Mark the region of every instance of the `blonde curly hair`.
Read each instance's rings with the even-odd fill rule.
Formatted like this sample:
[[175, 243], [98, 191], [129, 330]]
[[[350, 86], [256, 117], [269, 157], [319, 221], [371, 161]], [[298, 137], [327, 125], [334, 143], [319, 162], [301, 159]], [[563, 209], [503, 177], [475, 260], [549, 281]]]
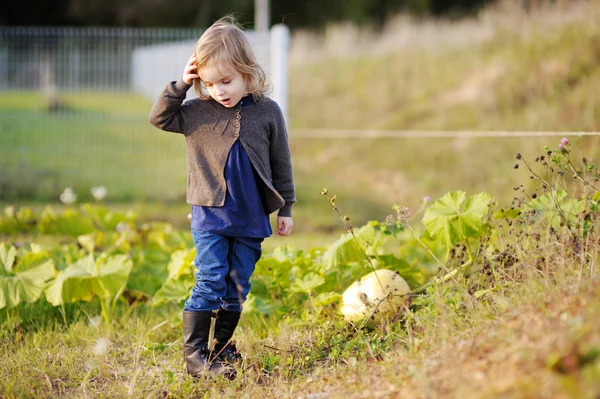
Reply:
[[[240, 73], [247, 83], [248, 92], [256, 98], [260, 98], [268, 93], [271, 88], [264, 71], [258, 63], [245, 33], [233, 16], [225, 16], [217, 21], [204, 32], [198, 41], [194, 49], [199, 74], [205, 66], [217, 65], [225, 68], [229, 67]], [[204, 82], [201, 78], [194, 80], [194, 88], [199, 97], [205, 101], [210, 98]]]

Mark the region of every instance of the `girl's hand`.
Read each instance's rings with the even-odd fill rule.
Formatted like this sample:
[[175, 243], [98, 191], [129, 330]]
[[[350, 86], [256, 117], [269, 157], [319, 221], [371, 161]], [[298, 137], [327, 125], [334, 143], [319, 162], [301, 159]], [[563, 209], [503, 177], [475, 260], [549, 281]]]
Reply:
[[281, 236], [289, 236], [291, 233], [293, 225], [293, 221], [291, 217], [287, 217], [279, 216], [277, 218], [277, 224], [278, 234]]
[[194, 79], [200, 78], [199, 77], [197, 67], [195, 54], [192, 54], [192, 55], [188, 61], [184, 70], [182, 78], [185, 83], [189, 85], [192, 85]]

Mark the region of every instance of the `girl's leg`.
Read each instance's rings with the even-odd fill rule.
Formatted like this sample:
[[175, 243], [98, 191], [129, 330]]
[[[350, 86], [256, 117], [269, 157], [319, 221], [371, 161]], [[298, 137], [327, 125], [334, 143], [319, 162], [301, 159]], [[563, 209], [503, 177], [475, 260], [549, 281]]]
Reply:
[[185, 303], [184, 311], [212, 311], [221, 308], [222, 298], [227, 294], [227, 278], [230, 268], [228, 255], [230, 251], [229, 237], [194, 229], [192, 235], [196, 249], [195, 265], [197, 269], [196, 276], [196, 283], [192, 290], [189, 298]]
[[235, 378], [237, 373], [234, 368], [221, 360], [215, 361], [214, 356], [208, 348], [208, 343], [210, 331], [210, 323], [214, 313], [210, 311], [197, 312], [183, 311], [183, 351], [186, 368], [187, 373], [196, 378], [208, 376], [223, 376], [231, 380]]
[[242, 361], [242, 357], [233, 341], [230, 341], [237, 326], [240, 318], [241, 312], [232, 312], [224, 309], [220, 309], [217, 314], [216, 319], [214, 339], [216, 340], [214, 349], [215, 355], [227, 364], [231, 364], [234, 365]]
[[255, 269], [256, 263], [259, 261], [262, 254], [262, 238], [230, 237], [230, 243], [228, 260], [229, 266], [229, 272], [226, 277], [226, 292], [222, 299], [222, 308], [231, 312], [242, 312], [242, 305], [245, 301], [250, 290], [250, 279]]
[[250, 289], [250, 278], [254, 272], [255, 266], [261, 256], [262, 252], [261, 246], [263, 239], [231, 237], [229, 256], [230, 272], [227, 277], [227, 292], [223, 299], [222, 309], [218, 311], [215, 329], [215, 352], [219, 354], [220, 358], [224, 360], [228, 363], [237, 363], [242, 360], [241, 357], [234, 344], [229, 342], [238, 324], [241, 315], [242, 305], [246, 298]]
[[219, 309], [221, 302], [221, 298], [226, 292], [226, 285], [225, 278], [229, 269], [228, 259], [229, 243], [227, 237], [192, 229], [192, 235], [197, 252], [195, 260], [195, 264], [198, 270], [196, 274], [196, 283], [192, 290], [190, 297], [185, 304], [183, 315], [183, 349], [187, 372], [195, 377], [215, 375], [223, 375], [231, 379], [235, 378], [235, 369], [219, 361], [213, 361], [209, 348], [209, 336], [211, 320], [214, 316], [213, 310]]

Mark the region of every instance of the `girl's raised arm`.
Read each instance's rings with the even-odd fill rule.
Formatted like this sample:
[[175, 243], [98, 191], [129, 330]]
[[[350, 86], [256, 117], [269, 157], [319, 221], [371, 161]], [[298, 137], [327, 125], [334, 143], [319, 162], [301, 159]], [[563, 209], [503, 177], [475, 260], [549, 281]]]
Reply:
[[162, 130], [166, 131], [186, 134], [186, 127], [184, 114], [182, 104], [186, 97], [186, 94], [195, 79], [199, 78], [197, 71], [196, 56], [192, 54], [185, 67], [180, 81], [175, 81], [170, 83], [161, 94], [155, 103], [150, 113], [149, 122], [156, 127]]
[[182, 77], [182, 79], [186, 84], [191, 85], [193, 84], [193, 80], [199, 78], [197, 67], [196, 58], [195, 54], [192, 54], [192, 55], [188, 61], [184, 70]]

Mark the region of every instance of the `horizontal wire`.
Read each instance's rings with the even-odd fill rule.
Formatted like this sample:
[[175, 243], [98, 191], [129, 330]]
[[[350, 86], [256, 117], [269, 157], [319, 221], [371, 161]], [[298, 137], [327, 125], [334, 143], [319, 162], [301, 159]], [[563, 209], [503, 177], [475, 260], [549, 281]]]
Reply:
[[290, 129], [290, 136], [293, 138], [442, 138], [505, 137], [538, 137], [561, 136], [565, 137], [586, 136], [595, 136], [600, 135], [600, 132], [570, 132], [564, 131], [560, 132], [542, 131], [441, 131], [394, 130], [352, 129], [296, 129]]

